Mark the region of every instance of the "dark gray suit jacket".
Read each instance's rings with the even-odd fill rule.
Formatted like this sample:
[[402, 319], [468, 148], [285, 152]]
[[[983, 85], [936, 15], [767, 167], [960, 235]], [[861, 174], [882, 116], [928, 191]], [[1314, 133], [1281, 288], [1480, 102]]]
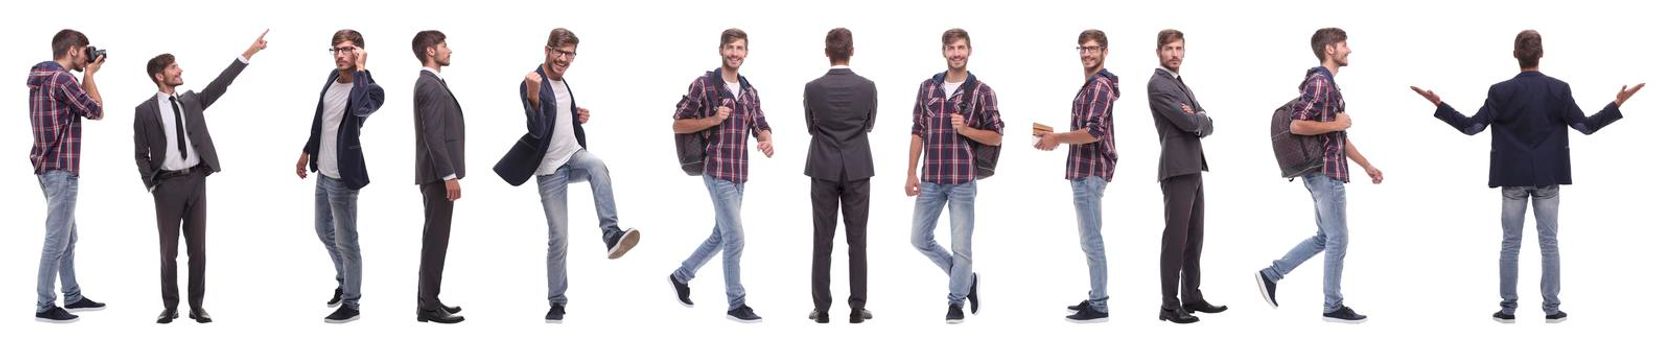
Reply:
[[804, 107], [806, 114], [808, 131], [812, 136], [810, 142], [804, 174], [816, 179], [835, 181], [868, 179], [874, 175], [873, 163], [868, 136], [875, 123], [877, 106], [877, 90], [873, 82], [846, 69], [831, 69], [827, 74], [806, 84], [804, 94]]
[[465, 146], [465, 127], [461, 108], [445, 82], [426, 69], [420, 73], [415, 85], [414, 105], [416, 140], [415, 184], [423, 184], [441, 181], [449, 175], [455, 175], [459, 179], [466, 177]]
[[[1158, 180], [1164, 180], [1173, 176], [1196, 174], [1209, 170], [1203, 153], [1200, 139], [1213, 133], [1213, 123], [1196, 99], [1192, 91], [1179, 79], [1173, 77], [1166, 69], [1157, 68], [1147, 87], [1150, 108], [1161, 143], [1161, 151]], [[1179, 106], [1189, 105], [1193, 113], [1185, 113]]]
[[[205, 122], [204, 111], [221, 97], [232, 82], [248, 64], [235, 60], [201, 92], [189, 91], [176, 94], [191, 146], [200, 159], [200, 166], [207, 166], [211, 173], [220, 171], [217, 153]], [[168, 150], [167, 139], [161, 118], [174, 118], [173, 111], [169, 111], [165, 117], [159, 106], [158, 97], [154, 96], [137, 105], [135, 112], [134, 127], [135, 157], [139, 173], [146, 188], [152, 188], [156, 183]]]

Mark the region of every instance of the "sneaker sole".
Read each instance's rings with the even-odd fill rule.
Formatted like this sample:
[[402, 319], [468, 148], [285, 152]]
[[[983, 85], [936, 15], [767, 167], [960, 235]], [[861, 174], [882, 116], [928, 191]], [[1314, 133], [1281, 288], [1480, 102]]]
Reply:
[[1512, 324], [1516, 323], [1516, 319], [1507, 319], [1503, 318], [1493, 317], [1493, 321], [1503, 324]]
[[1108, 321], [1108, 317], [1101, 317], [1103, 318], [1098, 318], [1086, 320], [1078, 320], [1070, 318], [1065, 318], [1068, 322], [1078, 324], [1087, 324], [1104, 323]]
[[1265, 285], [1265, 278], [1262, 273], [1256, 272], [1256, 279], [1257, 287], [1263, 299], [1268, 305], [1275, 309], [1278, 305], [1275, 300], [1270, 294]]
[[342, 303], [341, 302], [337, 302], [335, 303], [328, 303], [327, 306], [326, 304], [327, 308], [336, 308], [340, 307]]
[[34, 319], [39, 322], [61, 324], [73, 323], [79, 320], [79, 318], [74, 318], [66, 320], [58, 320], [46, 318], [38, 317]]
[[544, 322], [548, 324], [563, 324], [563, 320], [559, 320], [547, 319]]
[[962, 319], [958, 320], [946, 320], [946, 324], [960, 324], [964, 322], [964, 320], [960, 320]]
[[687, 303], [677, 298], [678, 292], [677, 286], [675, 285], [673, 280], [669, 279], [667, 282], [670, 288], [674, 290], [676, 294], [676, 303], [683, 307], [690, 308], [694, 308], [694, 303]]
[[1550, 324], [1555, 324], [1565, 322], [1566, 318], [1562, 318], [1560, 319], [1547, 319], [1546, 318], [1545, 323]]
[[361, 316], [357, 315], [343, 320], [339, 320], [325, 319], [324, 323], [333, 324], [342, 324], [352, 322], [358, 320]]
[[727, 317], [729, 320], [741, 323], [750, 324], [757, 323], [761, 323], [763, 319], [756, 318], [758, 319], [748, 320], [742, 319], [734, 316], [728, 315]]
[[74, 313], [74, 312], [78, 312], [97, 311], [105, 310], [106, 308], [104, 305], [99, 307], [81, 308], [66, 308], [66, 311]]
[[634, 247], [636, 246], [640, 239], [640, 234], [638, 230], [631, 227], [624, 235], [624, 236], [608, 253], [608, 259], [617, 259], [624, 255]]
[[1363, 319], [1353, 320], [1341, 319], [1329, 317], [1323, 317], [1324, 321], [1333, 323], [1350, 324], [1360, 324], [1366, 322], [1367, 318]]

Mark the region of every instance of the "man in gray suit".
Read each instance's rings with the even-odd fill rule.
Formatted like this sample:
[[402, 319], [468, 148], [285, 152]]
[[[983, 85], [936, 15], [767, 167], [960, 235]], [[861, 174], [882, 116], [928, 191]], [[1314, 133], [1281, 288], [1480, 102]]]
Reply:
[[1205, 301], [1200, 290], [1200, 264], [1204, 235], [1203, 225], [1205, 203], [1201, 173], [1208, 170], [1200, 139], [1213, 133], [1213, 121], [1202, 108], [1179, 74], [1185, 51], [1183, 33], [1168, 28], [1157, 33], [1157, 52], [1161, 67], [1156, 69], [1148, 84], [1149, 105], [1161, 143], [1161, 152], [1158, 177], [1164, 196], [1165, 227], [1163, 235], [1160, 268], [1162, 292], [1162, 319], [1178, 323], [1190, 323], [1198, 320], [1191, 312], [1218, 313], [1229, 309]]
[[827, 32], [825, 53], [832, 66], [827, 74], [805, 85], [804, 100], [808, 130], [811, 136], [805, 172], [811, 179], [811, 196], [813, 212], [814, 240], [812, 290], [815, 307], [810, 318], [819, 323], [828, 323], [832, 298], [830, 290], [830, 270], [838, 207], [840, 207], [848, 246], [850, 323], [860, 323], [871, 316], [865, 309], [867, 286], [866, 240], [870, 191], [869, 180], [874, 174], [868, 135], [875, 123], [876, 115], [877, 90], [873, 82], [854, 73], [848, 66], [853, 50], [852, 32], [845, 28], [836, 28]]
[[153, 196], [158, 230], [161, 259], [161, 294], [165, 309], [156, 318], [156, 323], [170, 323], [178, 317], [177, 307], [179, 303], [176, 257], [183, 228], [189, 259], [188, 304], [190, 308], [189, 317], [201, 324], [213, 321], [204, 308], [206, 257], [206, 176], [220, 170], [217, 153], [205, 122], [204, 110], [220, 99], [229, 86], [248, 64], [253, 55], [266, 47], [265, 32], [253, 44], [201, 92], [176, 90], [183, 84], [182, 71], [172, 54], [160, 54], [147, 63], [147, 72], [160, 91], [135, 108], [134, 131], [135, 159], [142, 182]]
[[415, 56], [425, 65], [415, 84], [414, 103], [416, 142], [415, 183], [419, 185], [424, 205], [424, 224], [419, 277], [417, 318], [418, 322], [457, 323], [463, 321], [464, 317], [455, 315], [463, 309], [444, 305], [439, 299], [440, 288], [452, 221], [453, 202], [461, 197], [459, 181], [466, 176], [464, 123], [460, 106], [440, 74], [440, 68], [449, 65], [451, 52], [445, 41], [445, 35], [437, 30], [420, 31], [413, 39], [412, 46]]

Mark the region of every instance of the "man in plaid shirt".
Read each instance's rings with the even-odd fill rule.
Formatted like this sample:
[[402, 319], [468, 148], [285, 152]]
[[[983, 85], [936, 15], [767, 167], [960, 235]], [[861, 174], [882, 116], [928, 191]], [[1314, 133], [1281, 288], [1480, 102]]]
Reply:
[[1065, 317], [1068, 321], [1078, 323], [1102, 322], [1107, 320], [1107, 268], [1101, 231], [1102, 215], [1101, 204], [1104, 191], [1112, 176], [1117, 157], [1112, 132], [1112, 104], [1119, 98], [1118, 77], [1104, 68], [1108, 45], [1106, 34], [1099, 30], [1089, 29], [1079, 34], [1077, 49], [1085, 76], [1083, 84], [1073, 101], [1070, 122], [1071, 131], [1058, 133], [1036, 130], [1034, 135], [1038, 137], [1034, 148], [1050, 151], [1063, 144], [1070, 145], [1066, 168], [1066, 178], [1070, 181], [1076, 213], [1081, 247], [1086, 255], [1091, 284], [1087, 299], [1069, 309], [1077, 313]]
[[1347, 66], [1350, 52], [1345, 31], [1337, 28], [1324, 28], [1316, 31], [1311, 40], [1312, 49], [1322, 66], [1310, 69], [1300, 89], [1302, 95], [1293, 110], [1292, 133], [1321, 137], [1325, 146], [1323, 154], [1324, 162], [1322, 169], [1303, 175], [1303, 179], [1313, 198], [1319, 228], [1315, 236], [1305, 239], [1267, 268], [1257, 274], [1258, 287], [1267, 303], [1276, 308], [1276, 283], [1298, 266], [1322, 251], [1325, 255], [1323, 320], [1332, 322], [1361, 323], [1368, 318], [1343, 305], [1340, 284], [1347, 243], [1344, 184], [1348, 181], [1347, 159], [1352, 159], [1370, 175], [1373, 183], [1379, 184], [1383, 179], [1382, 172], [1367, 161], [1347, 138], [1345, 130], [1351, 126], [1350, 116], [1345, 112], [1344, 102], [1333, 78], [1339, 68]]
[[[905, 191], [907, 195], [917, 197], [912, 226], [912, 245], [950, 276], [947, 323], [960, 323], [964, 320], [963, 303], [968, 298], [972, 315], [978, 311], [977, 278], [972, 269], [972, 250], [970, 241], [973, 235], [974, 199], [976, 195], [976, 168], [971, 141], [992, 146], [1000, 146], [1003, 126], [996, 104], [996, 96], [990, 87], [978, 81], [967, 69], [967, 60], [971, 52], [970, 38], [966, 31], [954, 28], [946, 31], [942, 36], [943, 52], [948, 68], [944, 73], [937, 74], [920, 85], [913, 111], [913, 122], [909, 164]], [[948, 207], [951, 213], [951, 253], [934, 240], [934, 228], [943, 209]], [[921, 180], [917, 172], [919, 159], [923, 160]]]
[[744, 245], [744, 233], [741, 220], [741, 202], [748, 169], [748, 136], [756, 136], [756, 148], [770, 158], [774, 153], [771, 130], [760, 108], [758, 93], [738, 72], [748, 52], [748, 35], [740, 29], [728, 29], [722, 33], [719, 50], [723, 66], [700, 77], [690, 84], [688, 92], [678, 105], [673, 126], [675, 133], [708, 133], [703, 179], [714, 205], [716, 222], [711, 235], [669, 276], [669, 282], [674, 288], [679, 301], [686, 306], [693, 305], [688, 284], [699, 268], [721, 251], [725, 252], [722, 258], [728, 301], [728, 318], [738, 322], [753, 323], [761, 320], [745, 302], [745, 292], [740, 275], [742, 249]]
[[[74, 248], [77, 237], [74, 215], [78, 188], [81, 134], [80, 117], [96, 120], [103, 118], [102, 101], [93, 78], [104, 62], [104, 56], [88, 57], [85, 49], [90, 45], [87, 37], [78, 31], [66, 29], [55, 34], [52, 42], [53, 60], [39, 63], [32, 68], [28, 77], [31, 129], [34, 141], [30, 154], [30, 160], [48, 204], [45, 239], [39, 267], [37, 290], [36, 321], [64, 324], [78, 319], [67, 311], [89, 311], [103, 309], [104, 305], [84, 297], [75, 278], [74, 263]], [[65, 307], [57, 307], [54, 286], [55, 278], [62, 283]], [[71, 70], [84, 72], [80, 83], [70, 74]]]

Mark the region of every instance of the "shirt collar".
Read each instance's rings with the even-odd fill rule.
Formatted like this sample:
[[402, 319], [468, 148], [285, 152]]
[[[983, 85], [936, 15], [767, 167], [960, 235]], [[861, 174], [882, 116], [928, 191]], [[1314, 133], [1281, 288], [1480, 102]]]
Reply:
[[423, 71], [427, 71], [435, 75], [438, 79], [445, 80], [445, 78], [441, 75], [439, 71], [426, 66], [422, 68]]

